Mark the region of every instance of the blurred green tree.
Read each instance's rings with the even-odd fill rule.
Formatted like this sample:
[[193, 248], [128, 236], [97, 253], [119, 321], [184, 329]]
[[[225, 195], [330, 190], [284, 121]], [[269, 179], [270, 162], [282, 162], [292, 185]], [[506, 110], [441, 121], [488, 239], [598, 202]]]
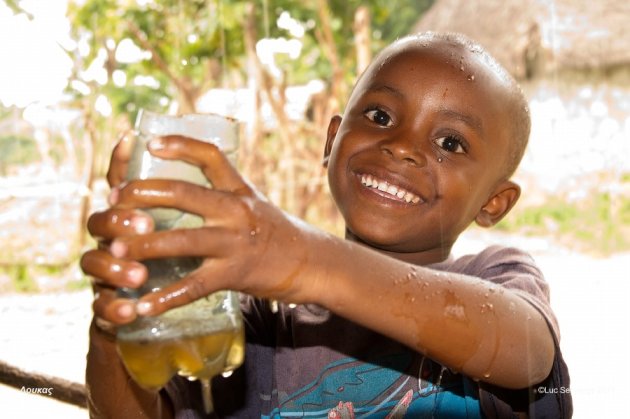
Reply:
[[[314, 79], [329, 79], [333, 71], [329, 57], [322, 50], [330, 46], [322, 42], [323, 33], [330, 31], [346, 83], [353, 83], [356, 61], [353, 22], [356, 10], [362, 6], [368, 9], [372, 19], [372, 51], [376, 50], [397, 37], [406, 34], [424, 11], [432, 4], [433, 0], [366, 1], [352, 0], [307, 1], [283, 0], [264, 0], [257, 2], [214, 0], [168, 0], [148, 1], [116, 0], [95, 0], [71, 1], [68, 12], [74, 37], [89, 46], [89, 52], [75, 61], [79, 67], [87, 67], [98, 57], [103, 57], [108, 81], [101, 89], [110, 99], [115, 112], [132, 113], [142, 106], [165, 109], [172, 100], [177, 100], [182, 112], [194, 111], [197, 98], [211, 87], [246, 84], [244, 32], [248, 2], [254, 8], [256, 32], [261, 37], [290, 37], [285, 29], [278, 26], [280, 15], [287, 13], [304, 28], [302, 59], [283, 61], [288, 84], [301, 83]], [[136, 62], [123, 62], [117, 59], [117, 52], [130, 42], [148, 53]], [[115, 71], [124, 72], [127, 82], [123, 85], [113, 84]], [[139, 78], [152, 77], [156, 82], [148, 85], [137, 82]], [[322, 22], [322, 16], [328, 14], [328, 22]]]
[[[324, 183], [319, 163], [321, 156], [321, 143], [330, 114], [339, 111], [349, 88], [357, 75], [357, 56], [368, 56], [384, 44], [407, 33], [423, 12], [431, 6], [434, 0], [311, 0], [303, 2], [291, 0], [231, 1], [221, 0], [70, 0], [68, 12], [77, 49], [68, 52], [75, 62], [75, 71], [69, 90], [85, 112], [86, 128], [94, 151], [92, 180], [102, 174], [106, 163], [103, 159], [119, 131], [133, 119], [140, 107], [160, 111], [194, 112], [198, 98], [213, 87], [232, 88], [255, 86], [258, 110], [263, 99], [269, 101], [278, 126], [273, 132], [265, 132], [262, 124], [249, 122], [253, 127], [244, 143], [242, 170], [280, 205], [292, 213], [308, 218], [310, 205], [321, 193]], [[314, 79], [325, 81], [326, 89], [315, 105], [316, 120], [290, 121], [285, 110], [285, 87], [291, 85], [305, 83]], [[274, 58], [281, 75], [272, 76], [256, 54], [256, 44], [262, 38], [282, 38], [300, 41], [301, 55], [296, 59], [279, 54]], [[96, 62], [101, 64], [103, 76], [98, 79], [88, 77]], [[111, 110], [106, 117], [94, 111], [102, 107], [105, 98]], [[364, 21], [358, 19], [360, 10]], [[283, 180], [289, 184], [278, 185]]]

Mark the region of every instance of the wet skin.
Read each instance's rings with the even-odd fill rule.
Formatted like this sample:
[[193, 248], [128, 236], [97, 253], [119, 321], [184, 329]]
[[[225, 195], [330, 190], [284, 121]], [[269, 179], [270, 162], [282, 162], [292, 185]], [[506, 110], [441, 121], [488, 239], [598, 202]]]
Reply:
[[[284, 214], [248, 185], [213, 146], [175, 136], [152, 143], [151, 153], [164, 158], [179, 158], [200, 166], [215, 188], [210, 189], [175, 181], [149, 180], [120, 185], [127, 155], [124, 142], [116, 149], [108, 177], [114, 188], [111, 209], [91, 216], [90, 232], [103, 240], [103, 248], [87, 252], [82, 259], [83, 271], [94, 276], [99, 294], [94, 303], [95, 315], [115, 323], [127, 323], [138, 315], [153, 315], [224, 288], [288, 302], [319, 304], [355, 322], [393, 338], [466, 375], [508, 388], [521, 388], [538, 382], [548, 375], [553, 357], [551, 334], [542, 316], [521, 297], [477, 278], [438, 272], [420, 266], [445, 259], [458, 234], [473, 221], [488, 227], [498, 221], [513, 205], [519, 194], [519, 187], [505, 178], [503, 164], [511, 133], [506, 120], [511, 103], [501, 80], [472, 53], [443, 43], [392, 47], [361, 79], [350, 99], [345, 116], [332, 119], [325, 153], [332, 193], [346, 221], [348, 240], [332, 237]], [[113, 288], [139, 284], [146, 280], [146, 271], [136, 260], [184, 255], [205, 256], [203, 265], [188, 277], [166, 289], [144, 297], [138, 303], [114, 298]], [[205, 219], [205, 228], [154, 233], [137, 208], [166, 205], [198, 214]], [[386, 191], [364, 185], [375, 182]], [[374, 311], [374, 297], [380, 302]]]
[[[446, 45], [439, 48], [403, 45], [399, 51], [394, 50], [383, 67], [372, 66], [356, 86], [343, 118], [334, 120], [329, 133], [327, 151], [330, 189], [346, 222], [349, 237], [386, 251], [392, 256], [420, 264], [436, 262], [447, 256], [458, 235], [475, 220], [486, 227], [493, 224], [509, 210], [520, 194], [518, 186], [504, 178], [502, 157], [507, 155], [510, 127], [506, 124], [508, 108], [501, 83], [479, 64], [477, 56], [466, 51], [454, 50]], [[415, 198], [412, 202], [361, 184], [366, 175], [409, 193]]]

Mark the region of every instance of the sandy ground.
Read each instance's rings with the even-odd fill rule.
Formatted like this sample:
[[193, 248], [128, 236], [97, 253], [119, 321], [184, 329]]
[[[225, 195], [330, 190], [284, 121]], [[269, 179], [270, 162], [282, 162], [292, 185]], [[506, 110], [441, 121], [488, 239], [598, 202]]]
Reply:
[[[547, 276], [552, 292], [552, 304], [560, 322], [562, 334], [562, 348], [571, 373], [571, 392], [574, 398], [575, 418], [620, 417], [627, 413], [625, 398], [630, 392], [630, 365], [627, 361], [627, 355], [630, 351], [630, 304], [626, 301], [630, 293], [630, 254], [619, 254], [612, 257], [598, 259], [557, 247], [542, 239], [521, 239], [482, 232], [476, 230], [465, 235], [454, 251], [459, 254], [475, 251], [491, 242], [517, 245], [531, 252]], [[0, 295], [0, 358], [22, 368], [82, 382], [84, 370], [91, 297], [89, 290], [71, 293], [28, 295]], [[6, 418], [87, 418], [86, 411], [51, 399], [47, 396], [35, 396], [0, 384], [0, 405]]]
[[[91, 291], [87, 290], [81, 292], [31, 295], [10, 294], [0, 295], [0, 359], [25, 370], [52, 375], [77, 382], [84, 382], [85, 356], [88, 345], [88, 327], [91, 316]], [[2, 406], [2, 417], [19, 419], [58, 418], [70, 419], [87, 417], [87, 411], [71, 405], [56, 401], [48, 396], [35, 395], [0, 384], [0, 406]]]

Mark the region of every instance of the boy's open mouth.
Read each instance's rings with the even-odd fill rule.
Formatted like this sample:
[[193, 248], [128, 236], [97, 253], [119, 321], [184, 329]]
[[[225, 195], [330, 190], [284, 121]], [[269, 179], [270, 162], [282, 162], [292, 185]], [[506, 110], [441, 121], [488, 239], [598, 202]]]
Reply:
[[389, 195], [393, 198], [407, 203], [416, 204], [422, 201], [420, 197], [398, 186], [391, 184], [386, 181], [377, 178], [371, 175], [363, 174], [361, 176], [361, 182], [364, 186], [375, 189]]

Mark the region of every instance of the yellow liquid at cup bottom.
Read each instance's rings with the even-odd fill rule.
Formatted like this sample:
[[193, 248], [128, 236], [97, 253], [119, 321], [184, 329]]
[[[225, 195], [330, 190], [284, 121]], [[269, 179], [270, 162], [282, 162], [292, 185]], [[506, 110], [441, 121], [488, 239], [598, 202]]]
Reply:
[[222, 373], [232, 371], [242, 363], [244, 355], [244, 333], [242, 327], [237, 329], [220, 331], [207, 335], [159, 340], [129, 341], [118, 340], [118, 351], [129, 373], [136, 382], [145, 388], [156, 390], [161, 388], [172, 378], [175, 373], [194, 379], [209, 379]]

